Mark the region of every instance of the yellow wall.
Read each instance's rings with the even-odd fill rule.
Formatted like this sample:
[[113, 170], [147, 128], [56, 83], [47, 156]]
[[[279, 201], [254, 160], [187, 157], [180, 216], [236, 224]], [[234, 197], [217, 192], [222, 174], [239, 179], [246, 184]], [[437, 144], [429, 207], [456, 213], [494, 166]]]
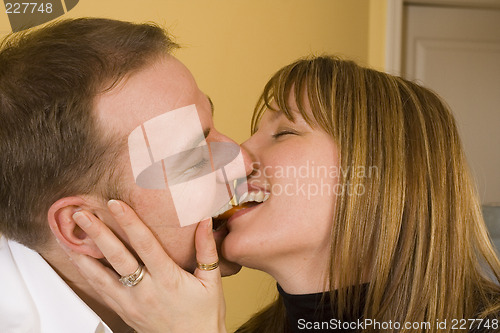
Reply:
[[378, 70], [383, 71], [385, 70], [385, 59], [386, 23], [387, 17], [386, 13], [387, 9], [387, 0], [370, 0], [369, 9], [369, 29], [368, 52], [368, 65]]
[[[274, 71], [299, 57], [309, 54], [334, 53], [382, 69], [384, 56], [385, 14], [386, 0], [215, 0], [211, 1], [201, 0], [144, 0], [140, 1], [122, 0], [80, 0], [79, 4], [64, 17], [96, 16], [135, 21], [155, 21], [167, 27], [184, 47], [176, 55], [190, 68], [202, 89], [210, 95], [216, 107], [215, 121], [219, 130], [241, 143], [249, 136], [249, 125], [254, 104], [263, 86]], [[224, 279], [227, 304], [228, 329], [233, 330], [259, 308], [271, 300], [275, 292], [274, 282], [263, 273], [245, 269], [236, 276]], [[0, 16], [0, 32], [10, 31], [6, 15], [2, 12]]]

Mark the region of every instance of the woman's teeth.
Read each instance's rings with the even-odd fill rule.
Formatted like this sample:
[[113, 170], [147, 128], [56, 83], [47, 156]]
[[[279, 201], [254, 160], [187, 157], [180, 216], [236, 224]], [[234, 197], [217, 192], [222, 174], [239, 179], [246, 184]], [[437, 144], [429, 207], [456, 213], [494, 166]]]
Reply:
[[252, 201], [261, 203], [266, 201], [269, 198], [270, 194], [266, 192], [260, 191], [256, 192], [246, 192], [239, 198], [238, 203], [241, 204], [243, 203]]
[[[255, 191], [253, 192], [246, 192], [240, 196], [239, 200], [238, 201], [238, 205], [240, 205], [249, 202], [256, 202], [260, 203], [264, 202], [268, 200], [270, 196], [270, 193], [262, 191]], [[216, 217], [233, 208], [233, 205], [231, 204], [232, 200], [226, 204], [222, 207], [215, 213], [214, 212], [213, 217]]]

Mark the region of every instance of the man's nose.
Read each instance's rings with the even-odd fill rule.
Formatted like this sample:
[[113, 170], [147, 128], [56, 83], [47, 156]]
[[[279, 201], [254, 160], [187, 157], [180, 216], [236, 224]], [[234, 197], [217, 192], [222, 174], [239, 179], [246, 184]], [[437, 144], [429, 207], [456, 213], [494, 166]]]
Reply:
[[254, 136], [252, 136], [249, 138], [244, 142], [240, 145], [241, 149], [244, 153], [247, 158], [247, 163], [246, 167], [247, 175], [248, 176], [258, 169], [260, 162], [258, 156], [259, 155], [255, 152], [258, 151], [257, 143], [255, 140]]
[[254, 163], [255, 161], [252, 154], [242, 145], [240, 147], [243, 158], [245, 170], [245, 175], [248, 176], [253, 172], [254, 167]]
[[252, 171], [252, 161], [247, 151], [241, 149], [239, 145], [234, 142], [219, 142], [221, 141], [209, 143], [213, 165], [213, 169], [216, 173], [218, 182], [223, 183], [230, 182], [242, 178], [246, 178]]
[[[241, 156], [235, 159], [226, 165], [226, 170], [230, 171], [232, 177], [228, 176], [229, 180], [233, 180], [246, 177], [251, 174], [254, 170], [254, 162], [255, 164], [254, 156], [249, 150], [243, 147], [243, 145], [238, 145], [235, 141], [228, 137], [220, 133], [221, 136], [219, 140], [227, 144], [234, 144], [234, 147], [238, 146]], [[246, 143], [250, 140], [248, 139], [244, 142]]]

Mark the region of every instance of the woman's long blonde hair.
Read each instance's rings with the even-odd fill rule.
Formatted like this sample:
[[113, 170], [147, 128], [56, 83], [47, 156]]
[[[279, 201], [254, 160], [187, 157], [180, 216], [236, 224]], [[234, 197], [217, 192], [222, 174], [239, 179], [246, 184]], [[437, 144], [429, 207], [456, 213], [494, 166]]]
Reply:
[[[491, 244], [483, 219], [475, 185], [469, 171], [454, 119], [446, 104], [433, 92], [408, 80], [359, 66], [353, 62], [329, 56], [322, 56], [299, 60], [279, 70], [266, 85], [257, 105], [252, 122], [253, 133], [263, 114], [275, 102], [278, 110], [293, 120], [294, 115], [286, 101], [292, 92], [302, 117], [313, 126], [318, 126], [332, 136], [340, 151], [340, 184], [349, 188], [362, 186], [364, 194], [343, 193], [337, 197], [331, 247], [329, 284], [332, 303], [340, 314], [349, 313], [384, 322], [430, 323], [430, 329], [407, 329], [403, 327], [397, 332], [451, 332], [451, 320], [496, 316], [500, 308], [500, 263]], [[247, 322], [237, 332], [282, 332], [286, 324], [283, 302], [279, 299]], [[375, 167], [377, 172], [370, 177], [357, 177], [357, 167]], [[370, 285], [363, 302], [359, 286], [368, 280]], [[448, 330], [437, 329], [435, 322], [447, 319]], [[312, 108], [312, 120], [305, 106], [304, 95]], [[358, 304], [365, 304], [357, 315]], [[333, 293], [337, 286], [344, 286]]]

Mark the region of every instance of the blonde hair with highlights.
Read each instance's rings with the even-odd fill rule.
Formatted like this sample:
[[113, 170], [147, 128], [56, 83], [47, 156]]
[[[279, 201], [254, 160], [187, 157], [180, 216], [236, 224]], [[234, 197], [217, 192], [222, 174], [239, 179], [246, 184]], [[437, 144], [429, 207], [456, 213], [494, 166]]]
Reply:
[[[252, 122], [253, 133], [266, 110], [278, 110], [293, 120], [294, 114], [287, 103], [289, 96], [293, 96], [303, 118], [332, 136], [339, 149], [339, 167], [349, 171], [340, 175], [339, 184], [361, 185], [367, 190], [361, 195], [339, 195], [336, 200], [335, 220], [333, 224], [330, 263], [329, 287], [332, 305], [340, 313], [374, 319], [381, 322], [430, 322], [431, 329], [405, 329], [402, 324], [400, 332], [437, 332], [436, 321], [448, 320], [447, 329], [438, 332], [451, 332], [452, 319], [496, 318], [500, 307], [500, 263], [490, 242], [473, 180], [469, 171], [454, 119], [447, 105], [433, 92], [408, 80], [359, 66], [353, 62], [327, 56], [299, 60], [279, 70], [268, 82], [257, 105]], [[279, 299], [244, 324], [237, 332], [282, 332], [286, 324], [283, 301]], [[352, 171], [357, 166], [375, 166], [378, 171], [374, 177], [359, 178]], [[361, 284], [369, 282], [365, 298], [361, 299]], [[306, 111], [305, 97], [313, 113]]]

